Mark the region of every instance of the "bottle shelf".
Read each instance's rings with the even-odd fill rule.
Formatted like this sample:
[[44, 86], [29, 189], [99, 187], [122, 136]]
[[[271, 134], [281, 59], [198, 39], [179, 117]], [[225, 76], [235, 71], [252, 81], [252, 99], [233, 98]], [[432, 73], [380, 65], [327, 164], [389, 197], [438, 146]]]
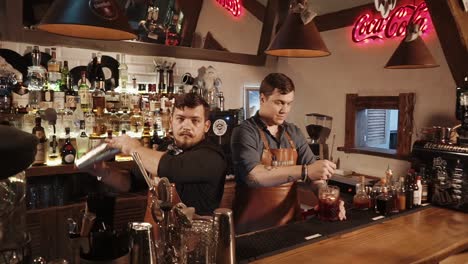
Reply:
[[[26, 177], [48, 176], [64, 174], [68, 174], [83, 173], [79, 170], [72, 164], [69, 165], [63, 165], [49, 166], [45, 165], [41, 166], [32, 166], [26, 170]], [[112, 162], [107, 163], [109, 166], [125, 170], [130, 170], [134, 165], [134, 161], [121, 161], [117, 162], [116, 161]]]

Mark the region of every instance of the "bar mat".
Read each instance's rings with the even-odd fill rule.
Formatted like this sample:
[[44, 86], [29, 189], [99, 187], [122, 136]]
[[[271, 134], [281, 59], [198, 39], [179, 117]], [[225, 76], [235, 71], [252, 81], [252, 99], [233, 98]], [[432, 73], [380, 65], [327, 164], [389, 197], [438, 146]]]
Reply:
[[420, 207], [407, 210], [401, 213], [394, 214], [378, 220], [372, 220], [373, 217], [380, 216], [371, 210], [363, 211], [351, 209], [348, 196], [345, 202], [347, 220], [343, 221], [329, 222], [325, 222], [313, 217], [307, 220], [302, 221], [271, 229], [236, 238], [236, 255], [238, 263], [244, 263], [276, 254], [329, 238], [333, 236], [376, 224], [391, 219], [392, 219], [431, 207], [430, 206]]

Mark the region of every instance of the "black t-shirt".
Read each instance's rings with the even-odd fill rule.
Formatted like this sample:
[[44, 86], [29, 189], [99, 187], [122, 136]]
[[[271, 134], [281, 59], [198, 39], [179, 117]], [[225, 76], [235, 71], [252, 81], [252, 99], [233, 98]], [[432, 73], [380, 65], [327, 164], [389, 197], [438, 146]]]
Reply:
[[[219, 147], [204, 140], [190, 149], [184, 150], [181, 154], [173, 155], [167, 153], [161, 158], [158, 170], [158, 176], [168, 178], [171, 183], [175, 183], [177, 191], [183, 203], [190, 207], [194, 207], [197, 214], [204, 215], [211, 215], [215, 209], [218, 208], [223, 195], [227, 164], [223, 152]], [[135, 189], [145, 184], [143, 177], [137, 170], [132, 170], [132, 189]]]

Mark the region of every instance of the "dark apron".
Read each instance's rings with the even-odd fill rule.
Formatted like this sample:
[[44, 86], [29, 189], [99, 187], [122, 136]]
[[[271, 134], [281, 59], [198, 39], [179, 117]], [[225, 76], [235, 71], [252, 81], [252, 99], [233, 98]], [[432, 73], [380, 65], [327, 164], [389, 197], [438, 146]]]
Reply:
[[[301, 215], [299, 203], [297, 197], [297, 191], [295, 182], [291, 182], [274, 187], [249, 187], [244, 184], [237, 184], [233, 207], [234, 215], [235, 229], [237, 234], [241, 234], [282, 225], [301, 219]], [[294, 166], [297, 162], [298, 154], [295, 145], [290, 136], [286, 131], [285, 134], [290, 144], [291, 148], [270, 149], [265, 133], [259, 128], [260, 135], [263, 142], [264, 147], [261, 159], [261, 164], [268, 166], [273, 166], [273, 159], [277, 162], [277, 166]]]

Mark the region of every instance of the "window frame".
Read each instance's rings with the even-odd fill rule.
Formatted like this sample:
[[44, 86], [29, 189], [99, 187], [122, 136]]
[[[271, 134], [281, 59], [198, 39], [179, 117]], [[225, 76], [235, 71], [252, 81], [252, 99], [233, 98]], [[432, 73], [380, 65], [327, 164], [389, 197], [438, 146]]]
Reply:
[[[413, 115], [415, 103], [415, 93], [401, 93], [397, 96], [360, 96], [357, 94], [346, 94], [346, 113], [344, 146], [338, 148], [339, 151], [343, 151], [346, 153], [356, 153], [383, 157], [404, 160], [408, 160], [411, 153], [411, 149], [413, 129]], [[364, 109], [395, 109], [399, 111], [398, 116], [397, 146], [396, 151], [379, 148], [361, 147], [356, 147], [355, 140], [357, 122], [356, 124], [357, 112]]]

